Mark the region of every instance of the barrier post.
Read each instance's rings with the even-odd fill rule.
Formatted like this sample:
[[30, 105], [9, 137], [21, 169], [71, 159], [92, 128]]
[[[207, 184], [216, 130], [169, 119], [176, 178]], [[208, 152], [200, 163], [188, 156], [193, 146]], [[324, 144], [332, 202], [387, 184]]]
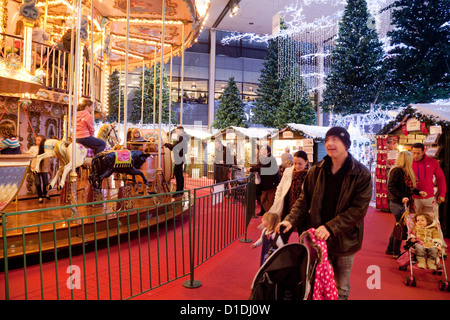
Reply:
[[247, 231], [249, 223], [254, 216], [255, 210], [255, 198], [256, 194], [255, 185], [254, 175], [252, 173], [251, 175], [247, 177], [247, 196], [248, 202], [247, 200], [246, 215], [246, 225], [245, 227], [244, 238], [239, 240], [243, 243], [248, 243], [252, 242], [252, 240], [247, 238]]
[[194, 263], [195, 239], [195, 221], [196, 211], [197, 195], [197, 191], [198, 190], [194, 189], [194, 203], [192, 207], [190, 204], [191, 199], [189, 194], [189, 249], [190, 271], [190, 279], [183, 282], [184, 287], [192, 289], [200, 287], [203, 284], [199, 281], [194, 279], [194, 273], [195, 267]]

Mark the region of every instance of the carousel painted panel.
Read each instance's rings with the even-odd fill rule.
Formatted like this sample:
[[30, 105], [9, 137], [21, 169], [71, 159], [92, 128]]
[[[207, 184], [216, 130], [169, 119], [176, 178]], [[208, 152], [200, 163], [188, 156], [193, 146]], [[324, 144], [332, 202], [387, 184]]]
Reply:
[[0, 211], [2, 210], [17, 196], [20, 189], [21, 188], [27, 174], [30, 162], [33, 157], [26, 155], [0, 155]]

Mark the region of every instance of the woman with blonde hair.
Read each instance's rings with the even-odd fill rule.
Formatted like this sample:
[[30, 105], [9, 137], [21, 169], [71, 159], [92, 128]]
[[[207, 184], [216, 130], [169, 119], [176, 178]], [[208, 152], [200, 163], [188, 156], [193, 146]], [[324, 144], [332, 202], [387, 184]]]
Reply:
[[[395, 219], [395, 223], [399, 221], [406, 209], [405, 204], [409, 202], [411, 212], [414, 212], [414, 206], [413, 195], [419, 195], [423, 197], [427, 196], [425, 191], [420, 191], [416, 188], [417, 182], [412, 166], [413, 159], [412, 154], [408, 151], [403, 151], [399, 153], [395, 166], [390, 170], [389, 174], [387, 187], [388, 191], [389, 208]], [[391, 232], [387, 249], [385, 254], [392, 255], [396, 259], [400, 254], [400, 249], [402, 240], [396, 239]]]

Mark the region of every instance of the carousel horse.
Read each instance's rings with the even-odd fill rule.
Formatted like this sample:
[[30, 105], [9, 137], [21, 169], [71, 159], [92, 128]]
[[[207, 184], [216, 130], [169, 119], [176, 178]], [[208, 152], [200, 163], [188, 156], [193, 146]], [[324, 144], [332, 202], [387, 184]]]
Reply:
[[[60, 185], [59, 183], [58, 189], [62, 189], [68, 174], [72, 168], [72, 144], [70, 141], [53, 139], [46, 139], [44, 146], [44, 153], [37, 156], [36, 168], [39, 168], [40, 163], [44, 158], [58, 157], [61, 162], [60, 168], [55, 176], [52, 180], [47, 188], [50, 189], [54, 188], [59, 177], [61, 176]], [[105, 141], [107, 145], [107, 148], [112, 148], [120, 142], [115, 124], [105, 124], [100, 129], [97, 137]], [[77, 143], [75, 165], [77, 168], [84, 164], [87, 154], [88, 149], [79, 143]]]
[[[114, 124], [105, 124], [101, 127], [100, 128], [97, 135], [97, 138], [102, 140], [106, 142], [106, 146], [105, 150], [113, 149], [112, 150], [118, 149], [122, 149], [123, 147], [119, 144], [120, 140], [117, 127], [116, 126], [116, 122], [112, 123]], [[88, 154], [86, 158], [85, 159], [85, 164], [91, 165], [89, 164], [91, 163], [93, 156], [93, 152], [92, 150], [88, 149]], [[92, 152], [92, 157], [90, 154], [89, 150]]]
[[103, 179], [107, 178], [114, 173], [122, 173], [133, 176], [133, 180], [135, 183], [135, 176], [138, 175], [142, 178], [145, 185], [149, 184], [144, 174], [139, 170], [146, 161], [150, 154], [139, 151], [132, 151], [124, 149], [126, 150], [106, 151], [101, 152], [94, 156], [92, 163], [92, 168], [90, 176], [90, 181], [94, 189], [99, 190], [101, 189]]

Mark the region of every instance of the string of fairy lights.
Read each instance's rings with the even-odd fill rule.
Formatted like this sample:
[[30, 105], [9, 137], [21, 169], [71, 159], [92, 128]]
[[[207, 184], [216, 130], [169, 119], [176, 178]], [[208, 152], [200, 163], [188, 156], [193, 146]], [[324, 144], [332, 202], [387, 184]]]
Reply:
[[[221, 41], [222, 45], [227, 45], [234, 41], [245, 40], [251, 42], [263, 42], [267, 43], [271, 40], [276, 40], [278, 44], [278, 67], [280, 79], [290, 78], [290, 95], [292, 99], [298, 98], [303, 93], [303, 83], [307, 88], [310, 94], [324, 89], [324, 79], [330, 70], [332, 49], [338, 34], [340, 21], [346, 4], [346, 0], [297, 0], [280, 11], [280, 16], [285, 27], [276, 34], [267, 35], [260, 35], [252, 33], [233, 33]], [[368, 26], [376, 29], [382, 42], [387, 46], [388, 42], [386, 35], [390, 28], [390, 11], [389, 6], [394, 0], [367, 0], [368, 10], [371, 16]], [[328, 16], [322, 16], [309, 22], [306, 15], [306, 9], [313, 5], [320, 11], [320, 6], [336, 7], [335, 13]]]

